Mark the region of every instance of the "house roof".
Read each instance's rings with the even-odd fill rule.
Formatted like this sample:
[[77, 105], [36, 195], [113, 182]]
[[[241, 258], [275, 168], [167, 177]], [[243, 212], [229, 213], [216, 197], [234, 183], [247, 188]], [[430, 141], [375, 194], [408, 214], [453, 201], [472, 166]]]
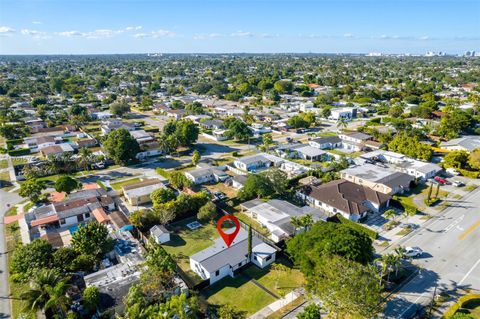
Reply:
[[59, 220], [59, 218], [56, 214], [54, 215], [50, 215], [50, 216], [37, 219], [36, 219], [30, 222], [32, 227], [36, 226], [43, 225], [55, 222]]
[[449, 141], [443, 142], [440, 145], [440, 147], [461, 146], [469, 151], [472, 151], [478, 148], [480, 148], [480, 138], [477, 136], [464, 136], [459, 138], [453, 139]]
[[352, 138], [363, 140], [368, 140], [372, 138], [372, 136], [370, 135], [359, 132], [353, 132], [349, 133], [343, 133], [341, 134]]
[[170, 232], [162, 225], [154, 225], [150, 230], [150, 234], [156, 237], [158, 237], [164, 234], [168, 234]]
[[351, 215], [359, 215], [369, 210], [368, 207], [363, 204], [367, 200], [377, 204], [381, 204], [389, 200], [392, 196], [377, 192], [369, 188], [341, 179], [318, 186], [304, 186], [301, 190], [302, 193], [306, 195], [341, 211]]
[[390, 186], [395, 185], [396, 181], [398, 184], [396, 185], [408, 185], [413, 178], [413, 177], [407, 174], [399, 172], [389, 170], [379, 166], [371, 164], [365, 163], [365, 164], [345, 169], [339, 172], [355, 176], [359, 178], [373, 182], [380, 183]]
[[[222, 238], [216, 239], [213, 245], [191, 256], [191, 259], [199, 263], [210, 273], [214, 272], [223, 267], [229, 265], [234, 266], [247, 258], [248, 250], [248, 234], [246, 230], [241, 229], [230, 246], [228, 248]], [[256, 236], [252, 236], [252, 249], [263, 242]]]
[[256, 155], [246, 156], [235, 160], [241, 162], [247, 165], [252, 163], [261, 162], [268, 162], [272, 161], [261, 154], [254, 154]]
[[328, 137], [323, 137], [311, 140], [311, 142], [314, 142], [320, 144], [336, 144], [341, 142], [342, 140], [337, 136], [326, 136]]
[[313, 147], [308, 145], [296, 149], [296, 151], [301, 153], [307, 156], [311, 157], [315, 157], [320, 156], [324, 154], [326, 154], [326, 152], [315, 147]]
[[117, 230], [122, 228], [123, 227], [131, 224], [127, 216], [122, 212], [118, 211], [114, 211], [109, 215], [110, 219]]
[[95, 208], [92, 212], [93, 215], [98, 222], [98, 223], [102, 224], [107, 222], [111, 220], [110, 219], [106, 213], [103, 208], [99, 207], [100, 208]]

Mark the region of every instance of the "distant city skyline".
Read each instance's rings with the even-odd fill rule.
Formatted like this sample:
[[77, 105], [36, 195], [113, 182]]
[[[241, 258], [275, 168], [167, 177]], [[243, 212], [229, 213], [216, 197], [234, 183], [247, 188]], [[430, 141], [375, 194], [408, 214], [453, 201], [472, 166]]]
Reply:
[[450, 54], [461, 54], [467, 51], [480, 51], [480, 1], [471, 0], [447, 1], [422, 0], [418, 1], [408, 0], [386, 1], [376, 0], [338, 1], [310, 0], [232, 0], [228, 1], [212, 0], [195, 1], [147, 0], [132, 1], [124, 0], [74, 0], [70, 1], [50, 0], [0, 0], [0, 54], [95, 54], [160, 52], [159, 53], [365, 53], [371, 52], [424, 54], [428, 51], [441, 51]]

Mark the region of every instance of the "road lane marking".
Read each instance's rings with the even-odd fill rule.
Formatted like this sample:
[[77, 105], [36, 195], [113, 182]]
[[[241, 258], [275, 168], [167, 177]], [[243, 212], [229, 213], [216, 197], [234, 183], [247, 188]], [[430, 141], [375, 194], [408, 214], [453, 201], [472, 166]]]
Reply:
[[418, 306], [417, 305], [418, 300], [424, 297], [424, 295], [428, 292], [425, 292], [423, 293], [409, 306], [400, 314], [400, 318], [401, 317], [414, 306]]
[[460, 286], [468, 277], [478, 265], [480, 263], [480, 259], [479, 259], [466, 274], [459, 283]]
[[462, 215], [456, 219], [449, 225], [444, 229], [444, 232], [448, 232], [451, 229], [456, 226], [463, 220], [465, 215], [464, 214]]
[[468, 229], [457, 239], [462, 240], [466, 237], [466, 236], [476, 228], [479, 226], [480, 226], [480, 220], [478, 220], [475, 224]]

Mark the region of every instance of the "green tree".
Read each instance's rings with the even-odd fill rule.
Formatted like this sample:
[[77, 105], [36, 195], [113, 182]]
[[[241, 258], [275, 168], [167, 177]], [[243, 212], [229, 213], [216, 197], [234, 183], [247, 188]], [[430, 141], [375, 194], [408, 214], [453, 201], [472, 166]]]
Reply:
[[37, 239], [26, 245], [19, 246], [13, 251], [12, 260], [10, 264], [10, 270], [13, 279], [21, 281], [25, 279], [29, 278], [41, 268], [48, 268], [51, 266], [53, 249], [52, 245], [45, 240], [41, 239]]
[[70, 300], [66, 293], [69, 287], [66, 279], [62, 277], [58, 271], [54, 269], [40, 269], [32, 278], [30, 282], [30, 289], [21, 294], [21, 298], [26, 302], [26, 310], [35, 312], [41, 310], [49, 313], [51, 315], [60, 313], [63, 317], [67, 313]]
[[73, 190], [81, 188], [83, 186], [77, 180], [67, 175], [64, 175], [59, 177], [55, 183], [55, 190], [58, 192], [65, 192], [69, 195]]
[[430, 160], [433, 153], [431, 148], [429, 145], [419, 142], [417, 136], [409, 136], [405, 131], [401, 131], [392, 139], [388, 145], [389, 150], [398, 152], [410, 157], [419, 159], [424, 160]]
[[340, 117], [340, 118], [337, 122], [337, 128], [343, 128], [343, 129], [347, 128], [348, 124], [348, 122], [346, 118], [342, 117]]
[[238, 194], [238, 198], [244, 201], [255, 197], [264, 198], [269, 196], [274, 193], [270, 180], [266, 176], [262, 174], [250, 174], [247, 179], [244, 185]]
[[340, 318], [364, 318], [366, 319], [375, 317], [381, 310], [380, 305], [382, 288], [378, 281], [379, 276], [375, 267], [371, 265], [364, 265], [336, 255], [322, 257], [323, 262], [316, 264], [311, 274], [307, 274], [308, 281], [307, 290], [319, 297], [326, 310]]
[[398, 118], [403, 114], [404, 110], [402, 106], [400, 105], [393, 105], [389, 110], [388, 114], [389, 116], [394, 118]]
[[90, 166], [94, 159], [94, 157], [91, 150], [85, 147], [83, 147], [79, 150], [77, 162], [79, 166], [82, 167], [83, 170], [87, 170], [91, 167]]
[[82, 294], [83, 302], [84, 307], [90, 312], [92, 312], [96, 311], [98, 305], [100, 300], [100, 293], [97, 287], [95, 286], [89, 286], [84, 290]]
[[229, 120], [228, 118], [225, 122], [225, 127], [226, 125], [227, 130], [224, 135], [228, 137], [228, 138], [232, 138], [238, 141], [243, 141], [247, 139], [253, 135], [252, 131], [250, 129], [246, 123], [241, 120], [237, 119]]
[[108, 134], [103, 142], [103, 147], [110, 158], [114, 160], [116, 164], [124, 165], [135, 160], [137, 155], [140, 151], [140, 147], [138, 143], [130, 134], [126, 129], [116, 129]]
[[43, 190], [47, 188], [45, 182], [35, 179], [30, 179], [32, 180], [27, 180], [21, 184], [20, 188], [19, 193], [20, 196], [29, 198], [33, 203], [37, 203], [39, 200]]
[[287, 124], [291, 127], [298, 129], [299, 128], [308, 128], [310, 125], [303, 117], [299, 115], [296, 115], [288, 119]]
[[242, 319], [246, 318], [245, 313], [236, 310], [235, 308], [228, 304], [227, 304], [220, 306], [217, 312], [218, 319]]
[[321, 307], [318, 305], [314, 303], [312, 303], [304, 308], [302, 312], [297, 315], [297, 319], [320, 319], [321, 317]]
[[468, 161], [468, 165], [473, 169], [478, 170], [480, 170], [480, 148], [479, 148], [477, 149], [476, 149], [470, 153]]
[[102, 257], [105, 253], [110, 252], [113, 248], [113, 241], [109, 234], [107, 227], [103, 225], [96, 222], [90, 222], [85, 225], [79, 227], [77, 231], [72, 235], [71, 245], [78, 253], [94, 256], [98, 259]]
[[182, 172], [176, 171], [172, 171], [169, 175], [168, 179], [170, 183], [171, 186], [175, 188], [180, 190], [191, 186], [192, 182], [187, 178], [185, 176]]
[[293, 259], [298, 267], [306, 274], [311, 274], [317, 264], [323, 263], [322, 256], [325, 254], [335, 254], [360, 263], [366, 264], [373, 259], [373, 253], [372, 240], [364, 233], [360, 232], [346, 224], [317, 222], [307, 231], [297, 235], [287, 242], [287, 252]]
[[286, 93], [288, 94], [292, 93], [294, 86], [292, 81], [288, 80], [280, 80], [274, 83], [274, 89], [280, 93], [282, 94]]
[[472, 116], [468, 113], [460, 109], [455, 108], [447, 112], [442, 118], [436, 132], [439, 136], [444, 137], [448, 139], [456, 138], [464, 131], [472, 126]]
[[388, 209], [388, 210], [383, 213], [385, 214], [383, 214], [385, 218], [389, 219], [393, 219], [393, 220], [395, 219], [397, 215], [396, 216], [395, 210], [391, 209]]
[[193, 153], [192, 158], [192, 163], [195, 167], [198, 164], [201, 158], [200, 152], [197, 150], [196, 149]]
[[460, 169], [458, 168], [463, 168], [467, 163], [469, 159], [469, 155], [466, 151], [460, 150], [458, 151], [453, 151], [448, 153], [444, 158], [443, 163], [445, 168], [451, 168], [449, 167]]
[[213, 221], [217, 216], [217, 209], [214, 203], [209, 201], [204, 205], [201, 207], [197, 215], [197, 218], [202, 221], [206, 222]]
[[150, 195], [150, 197], [154, 206], [168, 202], [174, 200], [176, 197], [175, 193], [172, 189], [165, 187], [161, 188], [153, 191]]
[[112, 103], [110, 106], [110, 112], [114, 115], [121, 117], [126, 114], [130, 112], [131, 109], [129, 104], [125, 101], [123, 100]]
[[273, 140], [272, 135], [269, 133], [265, 134], [262, 137], [263, 146], [266, 152], [269, 152], [271, 144], [272, 144]]

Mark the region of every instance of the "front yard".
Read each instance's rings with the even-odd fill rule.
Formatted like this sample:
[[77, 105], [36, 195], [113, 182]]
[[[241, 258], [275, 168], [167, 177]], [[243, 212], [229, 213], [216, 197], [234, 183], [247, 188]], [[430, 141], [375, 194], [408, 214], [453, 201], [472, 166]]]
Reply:
[[[273, 296], [274, 295], [280, 298], [286, 294], [304, 284], [304, 278], [301, 272], [295, 269], [283, 270], [275, 270], [275, 267], [270, 266], [265, 269], [261, 269], [254, 265], [250, 265], [239, 273], [235, 278], [227, 277], [207, 288], [201, 291], [201, 295], [209, 304], [214, 305], [230, 304], [238, 310], [244, 312], [247, 316], [253, 314], [278, 299]], [[274, 294], [273, 295], [265, 291], [264, 288]], [[262, 285], [264, 289], [258, 287]], [[278, 262], [283, 264], [283, 261]]]

